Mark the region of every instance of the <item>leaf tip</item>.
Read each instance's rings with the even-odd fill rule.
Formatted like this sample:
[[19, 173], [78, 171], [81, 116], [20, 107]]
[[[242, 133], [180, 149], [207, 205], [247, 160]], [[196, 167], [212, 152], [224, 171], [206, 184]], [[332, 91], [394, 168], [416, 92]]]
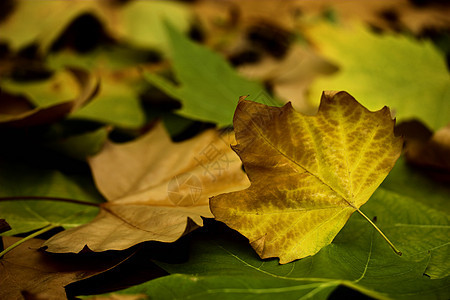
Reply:
[[244, 96], [240, 96], [239, 99], [239, 103], [245, 100], [247, 100], [245, 99], [251, 95], [242, 95]]

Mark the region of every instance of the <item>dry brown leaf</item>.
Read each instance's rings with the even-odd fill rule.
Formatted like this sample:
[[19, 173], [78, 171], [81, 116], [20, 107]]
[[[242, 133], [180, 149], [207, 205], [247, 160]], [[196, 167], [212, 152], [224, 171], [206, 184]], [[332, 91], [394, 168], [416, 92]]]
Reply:
[[241, 161], [229, 146], [234, 141], [234, 135], [230, 134], [221, 135], [217, 130], [209, 130], [194, 138], [180, 143], [172, 143], [162, 124], [158, 124], [152, 131], [135, 141], [123, 144], [107, 143], [101, 153], [89, 160], [97, 187], [109, 202], [104, 204], [98, 216], [91, 222], [82, 226], [62, 232], [48, 240], [45, 244], [50, 252], [80, 252], [85, 246], [94, 251], [118, 250], [125, 249], [141, 242], [150, 241], [172, 242], [204, 223], [201, 217], [213, 217], [209, 209], [208, 198], [224, 192], [236, 191], [249, 186], [249, 182], [241, 167]]
[[[84, 279], [106, 270], [115, 265], [118, 261], [104, 260], [92, 260], [85, 257], [81, 259], [62, 257], [55, 257], [38, 250], [44, 241], [36, 238], [25, 242], [3, 256], [0, 260], [0, 299], [26, 299], [37, 299], [58, 300], [67, 298], [64, 287], [70, 283]], [[4, 249], [21, 239], [14, 237], [3, 237]]]

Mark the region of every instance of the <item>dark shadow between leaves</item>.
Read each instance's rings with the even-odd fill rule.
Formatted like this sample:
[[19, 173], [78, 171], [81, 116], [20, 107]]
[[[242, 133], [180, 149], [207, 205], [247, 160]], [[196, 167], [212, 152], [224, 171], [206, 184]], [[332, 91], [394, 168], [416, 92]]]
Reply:
[[[67, 294], [71, 297], [82, 295], [90, 295], [107, 293], [119, 290], [164, 276], [170, 274], [155, 264], [152, 260], [162, 261], [175, 264], [187, 262], [189, 254], [189, 246], [191, 237], [189, 235], [184, 237], [173, 243], [145, 242], [123, 251], [111, 251], [111, 253], [132, 253], [129, 257], [112, 268], [99, 274], [77, 282], [72, 283], [66, 286]], [[92, 255], [104, 255], [108, 252], [98, 253], [94, 253], [87, 250]], [[89, 255], [87, 252], [81, 255]]]

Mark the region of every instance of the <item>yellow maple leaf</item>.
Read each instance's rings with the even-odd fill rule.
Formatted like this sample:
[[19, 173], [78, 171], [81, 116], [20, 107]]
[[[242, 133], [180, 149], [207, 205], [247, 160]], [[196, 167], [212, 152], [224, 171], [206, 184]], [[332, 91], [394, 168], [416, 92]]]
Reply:
[[252, 246], [262, 258], [279, 257], [282, 264], [317, 253], [320, 249], [329, 244], [345, 224], [354, 211], [358, 211], [370, 222], [374, 225], [358, 208], [366, 202], [391, 170], [400, 154], [402, 147], [402, 139], [393, 135], [394, 122], [387, 107], [371, 113], [346, 92], [325, 92], [322, 97], [318, 113], [313, 116], [303, 115], [295, 111], [289, 103], [280, 108], [267, 106], [242, 99], [239, 103], [234, 118], [234, 125], [237, 143], [233, 148], [240, 157], [251, 182], [251, 186], [245, 190], [220, 195], [210, 199], [211, 209], [217, 220], [222, 221], [248, 238]]

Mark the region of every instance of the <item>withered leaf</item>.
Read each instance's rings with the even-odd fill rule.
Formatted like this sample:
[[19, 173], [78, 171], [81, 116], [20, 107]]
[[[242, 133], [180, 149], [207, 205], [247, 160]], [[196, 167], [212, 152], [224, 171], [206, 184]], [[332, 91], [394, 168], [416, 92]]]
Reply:
[[253, 247], [262, 258], [279, 257], [282, 264], [317, 253], [322, 248], [330, 243], [347, 221], [352, 213], [367, 201], [390, 171], [401, 152], [402, 140], [393, 134], [394, 122], [387, 107], [375, 112], [368, 111], [346, 92], [329, 92], [323, 94], [319, 111], [315, 116], [306, 116], [295, 111], [289, 103], [281, 108], [270, 107], [244, 100], [240, 101], [234, 117], [234, 125], [237, 143], [233, 148], [242, 160], [252, 185], [246, 190], [219, 195], [210, 199], [211, 209], [217, 220], [222, 221], [248, 238]]
[[136, 141], [123, 144], [106, 143], [101, 153], [93, 157], [89, 161], [97, 187], [109, 202], [103, 204], [99, 214], [92, 222], [60, 233], [48, 240], [45, 244], [50, 252], [80, 252], [86, 245], [91, 251], [119, 250], [127, 248], [144, 241], [152, 241], [173, 242], [186, 233], [203, 224], [202, 217], [212, 217], [208, 201], [209, 197], [225, 192], [235, 191], [249, 186], [248, 179], [241, 169], [241, 162], [235, 153], [229, 147], [233, 135], [221, 135], [218, 131], [211, 129], [192, 139], [179, 143], [172, 143], [162, 124], [158, 124], [154, 129]]
[[[67, 299], [64, 287], [70, 283], [95, 275], [108, 269], [119, 263], [122, 258], [114, 259], [110, 257], [106, 260], [97, 258], [93, 259], [87, 258], [80, 259], [73, 257], [56, 257], [39, 250], [44, 240], [36, 239], [32, 239], [25, 242], [3, 256], [0, 260], [0, 299], [25, 299], [23, 295], [33, 296], [33, 299]], [[4, 248], [6, 248], [21, 239], [20, 238], [12, 237], [3, 237]]]

